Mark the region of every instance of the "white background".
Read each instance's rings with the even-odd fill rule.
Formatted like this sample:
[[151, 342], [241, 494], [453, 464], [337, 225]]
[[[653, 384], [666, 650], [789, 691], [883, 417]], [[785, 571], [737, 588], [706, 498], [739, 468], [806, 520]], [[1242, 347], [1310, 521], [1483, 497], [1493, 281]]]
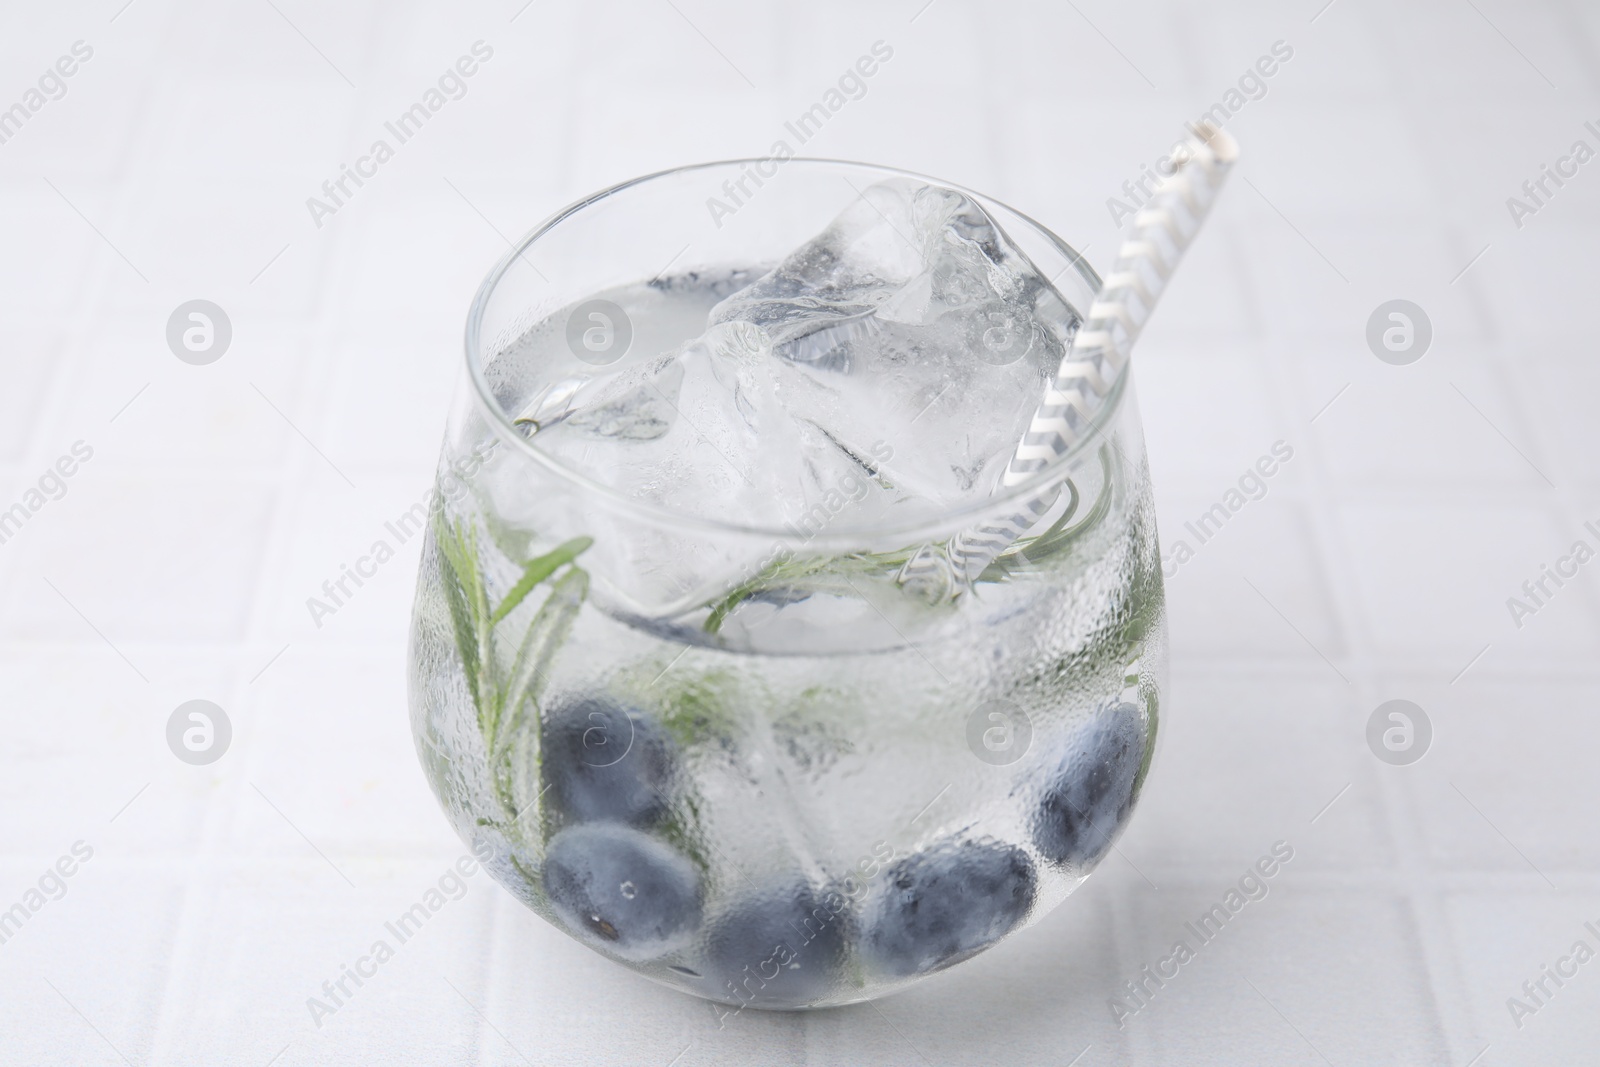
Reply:
[[[500, 0], [451, 4], [97, 0], [0, 11], [0, 107], [10, 106], [78, 39], [95, 54], [0, 152], [0, 509], [81, 439], [94, 456], [0, 551], [0, 908], [10, 907], [79, 839], [94, 856], [0, 951], [0, 1062], [7, 1064], [564, 1064], [1007, 1063], [1535, 1064], [1591, 1061], [1600, 1027], [1600, 961], [1591, 962], [1518, 1030], [1505, 1002], [1600, 920], [1597, 562], [1517, 628], [1505, 602], [1600, 519], [1594, 302], [1600, 161], [1586, 167], [1518, 229], [1504, 202], [1600, 119], [1600, 12], [1575, 0], [1300, 0], [1272, 3], [797, 2]], [[1245, 158], [1135, 359], [1166, 544], [1280, 439], [1295, 459], [1170, 581], [1174, 663], [1165, 748], [1119, 854], [1042, 924], [970, 964], [879, 1004], [795, 1017], [746, 1013], [719, 1031], [708, 1007], [618, 969], [545, 924], [480, 875], [336, 1015], [314, 1028], [305, 1003], [462, 853], [423, 782], [410, 739], [402, 678], [415, 542], [318, 629], [304, 603], [426, 491], [458, 365], [463, 315], [478, 281], [512, 238], [576, 197], [645, 171], [761, 152], [880, 38], [895, 56], [806, 150], [908, 167], [985, 190], [1035, 216], [1107, 266], [1118, 236], [1104, 203], [1280, 39], [1294, 55], [1229, 123]], [[1119, 1031], [1106, 1001], [1280, 838], [1297, 854], [1259, 901]], [[314, 226], [306, 202], [480, 38], [494, 59], [334, 217]], [[1426, 708], [1436, 737], [1421, 763], [1390, 768], [1368, 752], [1364, 724], [1378, 703], [1402, 696]], [[171, 710], [193, 697], [218, 701], [234, 722], [232, 749], [209, 768], [180, 764], [163, 739]], [[1363, 340], [1368, 315], [1394, 297], [1417, 301], [1433, 319], [1433, 347], [1411, 367], [1381, 364]], [[181, 364], [163, 339], [171, 310], [194, 297], [217, 301], [233, 320], [232, 348], [210, 367]]]

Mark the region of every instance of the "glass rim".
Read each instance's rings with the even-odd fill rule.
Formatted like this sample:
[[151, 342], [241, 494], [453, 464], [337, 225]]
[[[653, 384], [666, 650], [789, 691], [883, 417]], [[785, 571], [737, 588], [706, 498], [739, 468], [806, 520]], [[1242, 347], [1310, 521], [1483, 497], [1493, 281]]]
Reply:
[[[638, 185], [679, 174], [766, 162], [768, 157], [743, 157], [665, 168], [621, 182], [578, 199], [547, 217], [505, 252], [480, 284], [465, 320], [464, 356], [476, 403], [496, 437], [519, 453], [588, 494], [602, 497], [624, 510], [646, 516], [656, 522], [696, 531], [792, 540], [796, 532], [788, 526], [760, 526], [687, 513], [632, 496], [562, 463], [534, 446], [516, 427], [494, 396], [484, 371], [484, 356], [480, 343], [484, 313], [498, 286], [515, 262], [555, 227], [593, 205]], [[1132, 362], [1125, 362], [1083, 436], [1068, 450], [1016, 486], [961, 505], [940, 510], [935, 516], [865, 525], [837, 524], [806, 540], [808, 545], [857, 544], [864, 538], [885, 538], [903, 534], [909, 543], [920, 543], [919, 532], [969, 520], [973, 522], [1029, 497], [1061, 478], [1074, 462], [1086, 454], [1121, 409]], [[852, 167], [910, 178], [952, 189], [1001, 208], [1020, 219], [1060, 250], [1095, 295], [1102, 289], [1102, 279], [1080, 252], [1036, 219], [991, 196], [962, 185], [901, 168], [846, 159], [794, 156], [782, 161], [785, 166], [796, 163]]]

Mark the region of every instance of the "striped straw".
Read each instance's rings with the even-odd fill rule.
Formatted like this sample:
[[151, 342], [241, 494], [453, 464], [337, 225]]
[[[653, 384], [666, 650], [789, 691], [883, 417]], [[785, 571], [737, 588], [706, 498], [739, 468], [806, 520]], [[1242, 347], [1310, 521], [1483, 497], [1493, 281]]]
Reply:
[[[1160, 180], [1149, 203], [1135, 215], [1132, 230], [1091, 306], [999, 484], [1007, 490], [1025, 483], [1069, 452], [1093, 427], [1095, 417], [1126, 366], [1130, 352], [1180, 260], [1200, 230], [1237, 155], [1239, 147], [1231, 136], [1206, 122], [1195, 125], [1172, 175]], [[1061, 493], [1059, 483], [1019, 500], [1013, 510], [953, 537], [945, 546], [924, 545], [902, 568], [897, 580], [936, 600], [958, 596], [1001, 554], [1048, 513]]]

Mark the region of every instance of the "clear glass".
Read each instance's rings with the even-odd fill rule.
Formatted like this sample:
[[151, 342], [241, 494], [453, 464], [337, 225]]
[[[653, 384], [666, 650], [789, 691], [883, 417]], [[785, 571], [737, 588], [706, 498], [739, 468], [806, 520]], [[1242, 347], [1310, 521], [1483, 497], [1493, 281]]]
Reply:
[[[1154, 754], [1166, 654], [1164, 598], [1150, 485], [1131, 382], [1116, 381], [1084, 443], [1017, 491], [903, 523], [835, 521], [767, 528], [636, 499], [541, 452], [528, 404], [583, 364], [558, 346], [528, 344], [592, 299], [653, 278], [659, 292], [768, 267], [818, 232], [868, 184], [903, 173], [846, 162], [795, 159], [714, 163], [649, 176], [597, 194], [557, 214], [516, 247], [485, 280], [467, 320], [465, 381], [448, 424], [415, 601], [410, 660], [410, 708], [421, 762], [445, 813], [498, 881], [539, 914], [596, 950], [655, 980], [738, 1009], [819, 1007], [870, 999], [964, 960], [1035, 921], [1069, 895], [1103, 857], [1128, 819]], [[1059, 502], [960, 596], [934, 603], [896, 580], [908, 558], [1053, 486]], [[1100, 280], [1069, 246], [1024, 215], [965, 189], [1079, 312]], [[630, 358], [667, 350], [703, 329], [634, 306]], [[735, 218], [707, 208], [743, 188]]]

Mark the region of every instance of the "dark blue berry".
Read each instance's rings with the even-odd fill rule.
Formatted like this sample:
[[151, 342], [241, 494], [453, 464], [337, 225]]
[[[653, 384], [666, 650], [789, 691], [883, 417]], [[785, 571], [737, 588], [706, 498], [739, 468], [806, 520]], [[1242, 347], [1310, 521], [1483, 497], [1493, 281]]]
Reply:
[[1076, 867], [1091, 866], [1107, 852], [1126, 820], [1133, 806], [1135, 778], [1145, 755], [1146, 740], [1142, 715], [1136, 705], [1125, 702], [1105, 707], [1073, 737], [1066, 756], [1057, 763], [1033, 821], [1033, 839], [1041, 854], [1049, 861]]
[[694, 864], [669, 846], [636, 830], [614, 823], [594, 823], [568, 828], [551, 839], [545, 858], [542, 880], [549, 903], [562, 922], [581, 940], [628, 960], [654, 959], [687, 944], [699, 926], [701, 917], [700, 879]]
[[903, 859], [887, 870], [864, 903], [862, 953], [877, 970], [899, 976], [925, 974], [959, 963], [1001, 939], [1026, 918], [1037, 892], [1034, 864], [1021, 848], [992, 841], [953, 842]]
[[652, 721], [604, 699], [586, 698], [554, 710], [546, 723], [541, 756], [542, 772], [554, 807], [567, 822], [614, 821], [646, 827], [658, 821], [667, 809], [666, 791], [673, 764], [671, 743]]
[[732, 908], [709, 925], [706, 952], [708, 965], [704, 988], [710, 996], [727, 1002], [759, 1008], [800, 1008], [820, 1000], [836, 982], [844, 954], [848, 901], [838, 892], [818, 892], [802, 883], [772, 887], [737, 901]]

